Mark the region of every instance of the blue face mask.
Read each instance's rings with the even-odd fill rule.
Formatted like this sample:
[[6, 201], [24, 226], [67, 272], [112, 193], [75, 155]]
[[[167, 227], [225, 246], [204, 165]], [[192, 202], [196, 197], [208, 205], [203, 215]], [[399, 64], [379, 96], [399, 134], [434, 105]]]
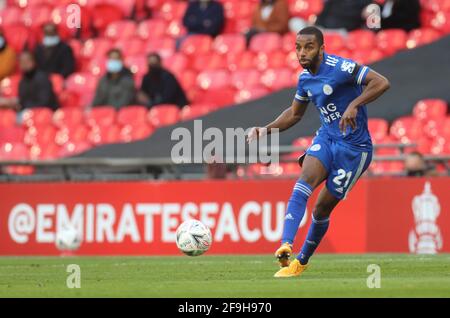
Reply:
[[111, 73], [117, 73], [121, 71], [123, 67], [123, 63], [119, 60], [111, 59], [107, 61], [107, 71]]
[[59, 44], [60, 40], [59, 36], [55, 35], [57, 36], [44, 36], [43, 41], [43, 45], [47, 47], [57, 46], [55, 45]]
[[0, 49], [4, 47], [6, 43], [4, 37], [2, 36], [0, 36]]

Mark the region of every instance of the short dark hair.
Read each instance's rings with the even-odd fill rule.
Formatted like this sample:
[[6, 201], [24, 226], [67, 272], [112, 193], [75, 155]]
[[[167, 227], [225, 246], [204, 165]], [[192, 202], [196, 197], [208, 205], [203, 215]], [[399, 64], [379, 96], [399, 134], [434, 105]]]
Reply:
[[318, 28], [314, 26], [309, 26], [300, 30], [297, 35], [314, 35], [316, 38], [320, 46], [322, 46], [324, 43], [324, 37], [322, 31]]
[[160, 64], [162, 60], [160, 55], [159, 54], [155, 52], [152, 52], [147, 55], [147, 59], [149, 59], [152, 57], [158, 58], [157, 59]]
[[107, 53], [107, 56], [109, 56], [113, 53], [117, 53], [120, 57], [121, 59], [123, 56], [122, 51], [118, 48], [114, 48], [110, 49]]

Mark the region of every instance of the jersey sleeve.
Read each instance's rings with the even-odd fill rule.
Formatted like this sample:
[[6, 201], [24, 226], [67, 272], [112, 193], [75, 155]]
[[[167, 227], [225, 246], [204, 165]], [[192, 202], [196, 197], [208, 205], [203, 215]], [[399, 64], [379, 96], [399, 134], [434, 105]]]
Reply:
[[306, 103], [310, 101], [310, 99], [307, 93], [303, 87], [303, 82], [301, 76], [300, 76], [298, 84], [297, 89], [295, 96], [295, 100], [296, 100], [302, 103]]
[[337, 69], [337, 76], [340, 81], [344, 83], [350, 83], [358, 85], [362, 85], [366, 77], [370, 70], [370, 68], [364, 65], [361, 65], [351, 60], [347, 59], [343, 59], [340, 64], [340, 65]]

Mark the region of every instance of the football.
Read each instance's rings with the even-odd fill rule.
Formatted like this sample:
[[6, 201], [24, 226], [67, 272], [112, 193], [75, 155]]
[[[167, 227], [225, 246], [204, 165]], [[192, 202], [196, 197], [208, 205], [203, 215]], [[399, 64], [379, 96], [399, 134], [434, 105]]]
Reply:
[[65, 225], [57, 231], [55, 243], [58, 250], [63, 251], [72, 251], [77, 250], [80, 246], [82, 242], [81, 236], [78, 230], [74, 226], [70, 225]]
[[185, 254], [189, 256], [197, 256], [201, 255], [207, 251], [211, 247], [212, 241], [212, 235], [210, 229], [205, 225], [201, 222], [197, 220], [189, 220], [182, 223], [178, 228], [176, 232], [176, 243], [178, 248]]

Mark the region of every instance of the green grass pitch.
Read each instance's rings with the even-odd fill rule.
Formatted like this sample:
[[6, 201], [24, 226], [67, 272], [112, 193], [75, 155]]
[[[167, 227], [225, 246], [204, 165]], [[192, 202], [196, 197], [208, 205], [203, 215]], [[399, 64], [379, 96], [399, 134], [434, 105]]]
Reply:
[[[288, 279], [277, 279], [272, 277], [277, 268], [274, 258], [270, 256], [212, 256], [206, 255], [198, 257], [61, 257], [50, 258], [30, 257], [8, 257], [0, 258], [0, 297], [180, 297], [184, 298], [199, 297], [355, 297], [450, 297], [450, 254], [424, 256], [399, 254], [332, 255], [327, 254], [318, 254], [310, 262], [310, 266], [302, 276]], [[81, 270], [81, 289], [67, 289], [66, 280], [70, 274], [66, 271], [68, 264], [78, 264]], [[381, 270], [381, 289], [371, 289], [367, 287], [367, 267], [371, 264], [378, 264]]]

